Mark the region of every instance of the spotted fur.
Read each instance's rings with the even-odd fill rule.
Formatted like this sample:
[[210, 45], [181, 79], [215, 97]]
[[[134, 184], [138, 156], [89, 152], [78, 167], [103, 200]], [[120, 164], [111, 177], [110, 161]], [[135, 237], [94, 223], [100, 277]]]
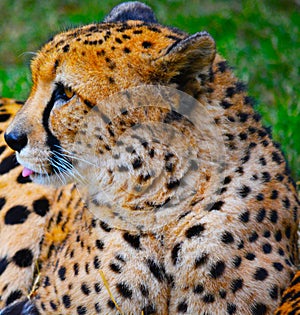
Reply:
[[[39, 286], [35, 287], [29, 301], [12, 304], [5, 309], [2, 314], [89, 314], [101, 313], [110, 314], [272, 314], [278, 305], [283, 291], [293, 277], [298, 262], [297, 233], [299, 201], [282, 153], [272, 141], [269, 131], [263, 127], [243, 84], [236, 78], [225, 60], [216, 53], [214, 39], [206, 32], [189, 35], [179, 30], [159, 25], [150, 9], [139, 2], [119, 5], [110, 13], [103, 23], [84, 26], [57, 35], [44, 46], [32, 62], [33, 87], [29, 98], [6, 131], [6, 139], [9, 145], [17, 151], [18, 162], [35, 171], [31, 177], [34, 181], [59, 185], [61, 172], [65, 179], [74, 180], [74, 168], [84, 172], [89, 179], [88, 190], [79, 192], [73, 183], [52, 192], [47, 188], [47, 199], [51, 208], [44, 222], [44, 230], [32, 244], [32, 262], [38, 260]], [[226, 154], [225, 162], [217, 169], [207, 161], [202, 141], [194, 140], [190, 143], [172, 142], [181, 153], [191, 147], [201, 157], [202, 167], [198, 169], [193, 164], [183, 170], [181, 157], [162, 147], [161, 143], [168, 137], [168, 133], [154, 134], [145, 142], [136, 126], [148, 120], [177, 128], [187, 137], [191, 137], [199, 127], [208, 138], [204, 125], [194, 126], [176, 112], [176, 96], [172, 102], [173, 106], [160, 107], [151, 99], [139, 94], [134, 101], [145, 101], [156, 105], [146, 111], [139, 108], [105, 107], [111, 94], [142, 85], [160, 85], [178, 89], [197, 99], [213, 119], [216, 134], [221, 134]], [[113, 208], [116, 199], [137, 216], [141, 210], [155, 211], [170, 201], [181, 187], [182, 171], [188, 173], [190, 169], [201, 174], [190, 203], [183, 205], [178, 216], [163, 226], [152, 226], [152, 231], [137, 225], [135, 231], [121, 228], [95, 214]], [[71, 152], [78, 157], [85, 151], [92, 152], [91, 157], [104, 164], [102, 176], [95, 178], [93, 172], [87, 172], [82, 163], [65, 157], [64, 152]], [[150, 169], [154, 169], [162, 165], [168, 174], [161, 179], [164, 188], [149, 197], [138, 193], [152, 181]], [[81, 124], [95, 108], [100, 116], [97, 139], [87, 134], [92, 124]], [[133, 147], [118, 142], [120, 135], [128, 130], [137, 132], [128, 135]], [[90, 195], [95, 187], [101, 191], [109, 188], [110, 197], [103, 201], [101, 195]], [[23, 222], [21, 233], [32, 238], [32, 222], [29, 229]], [[82, 144], [77, 137], [78, 133], [88, 137], [89, 141]], [[33, 278], [33, 264], [26, 269], [31, 282]], [[196, 108], [190, 107], [191, 116], [196, 115]], [[139, 189], [129, 185], [138, 181], [140, 185]], [[9, 259], [5, 248], [4, 267]], [[29, 217], [23, 210], [21, 218]], [[41, 216], [37, 214], [33, 219], [38, 220]], [[2, 273], [10, 281], [9, 274]], [[126, 183], [128, 190], [121, 189]], [[218, 173], [218, 182], [213, 176]], [[15, 257], [16, 248], [10, 257]]]

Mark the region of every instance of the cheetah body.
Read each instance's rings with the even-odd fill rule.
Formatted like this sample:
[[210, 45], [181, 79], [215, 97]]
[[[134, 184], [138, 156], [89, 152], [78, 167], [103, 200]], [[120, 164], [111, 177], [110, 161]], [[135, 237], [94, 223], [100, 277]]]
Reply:
[[[267, 130], [262, 126], [242, 83], [235, 78], [225, 60], [215, 53], [215, 45], [211, 36], [204, 32], [190, 36], [182, 31], [157, 24], [152, 11], [140, 3], [122, 4], [113, 10], [103, 23], [85, 26], [57, 35], [44, 46], [32, 62], [33, 87], [29, 98], [6, 131], [6, 140], [17, 152], [18, 161], [31, 171], [32, 181], [59, 185], [61, 171], [68, 179], [68, 168], [79, 170], [89, 181], [84, 190], [73, 184], [54, 190], [34, 185], [34, 197], [47, 194], [50, 210], [44, 216], [34, 215], [36, 232], [31, 243], [32, 261], [38, 261], [39, 282], [30, 296], [30, 300], [12, 304], [4, 310], [2, 314], [16, 314], [16, 310], [25, 309], [27, 314], [220, 314], [272, 314], [279, 303], [281, 294], [293, 276], [298, 262], [297, 239], [297, 214], [299, 202], [282, 154], [273, 143]], [[224, 146], [225, 158], [212, 164], [203, 145], [206, 136], [211, 144], [214, 140], [194, 107], [190, 108], [190, 117], [196, 116], [201, 120], [198, 126], [179, 114], [178, 95], [173, 93], [174, 88], [197, 100], [214, 123], [214, 134], [220, 135]], [[146, 221], [172, 200], [177, 198], [185, 175], [191, 173], [185, 185], [193, 183], [194, 174], [199, 174], [193, 187], [195, 191], [187, 203], [179, 204], [175, 217], [164, 224]], [[178, 130], [191, 141], [183, 144], [175, 138], [170, 140], [169, 146], [161, 146], [167, 136], [163, 129], [138, 129], [150, 121], [155, 126], [166, 125]], [[156, 91], [165, 94], [164, 86], [171, 90], [171, 105], [146, 94], [125, 92], [149, 86], [158, 86]], [[180, 156], [175, 153], [186, 151], [195, 155], [202, 167], [184, 167]], [[30, 290], [34, 264], [25, 268], [28, 281], [18, 274], [13, 282], [19, 281]], [[123, 224], [122, 211], [129, 213], [130, 218], [141, 217], [137, 224], [126, 228]], [[165, 175], [152, 182], [153, 174], [158, 165], [166, 170]], [[100, 177], [85, 164], [88, 158], [95, 165], [102, 171]], [[115, 94], [126, 98], [126, 106], [110, 99]], [[33, 238], [26, 220], [20, 233]], [[148, 187], [156, 187], [158, 181], [162, 188], [147, 195]], [[7, 269], [1, 276], [5, 284], [10, 275]], [[198, 130], [202, 131], [201, 141], [192, 136]], [[74, 154], [78, 159], [67, 159], [65, 152]], [[20, 297], [3, 301], [8, 305]], [[58, 154], [63, 157], [64, 164], [59, 164]], [[121, 204], [120, 213], [113, 207]], [[88, 140], [84, 145], [77, 138]], [[96, 141], [92, 136], [100, 131]], [[93, 135], [87, 134], [90, 127]]]

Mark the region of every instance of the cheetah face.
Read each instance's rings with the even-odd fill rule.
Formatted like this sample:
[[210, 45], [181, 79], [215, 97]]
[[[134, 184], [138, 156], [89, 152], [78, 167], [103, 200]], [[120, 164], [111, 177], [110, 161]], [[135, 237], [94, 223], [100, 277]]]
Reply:
[[[63, 184], [69, 181], [74, 181], [75, 172], [86, 172], [79, 164], [80, 154], [78, 147], [78, 133], [89, 124], [87, 117], [92, 117], [91, 112], [103, 112], [104, 100], [115, 93], [143, 85], [164, 85], [184, 87], [198, 75], [207, 73], [215, 56], [214, 40], [205, 32], [190, 36], [180, 31], [161, 26], [150, 21], [141, 21], [133, 20], [122, 22], [110, 14], [104, 23], [85, 26], [58, 35], [44, 46], [31, 63], [33, 85], [31, 93], [26, 103], [6, 132], [5, 138], [9, 146], [17, 152], [17, 161], [24, 166], [23, 176], [30, 176], [33, 181], [44, 184]], [[107, 143], [97, 151], [106, 151], [103, 160], [110, 160], [112, 145]], [[100, 115], [108, 125], [116, 114], [115, 110], [105, 108], [112, 114], [106, 120], [106, 114]], [[119, 106], [121, 111], [126, 112], [129, 110]], [[78, 158], [73, 158], [75, 151]], [[99, 134], [99, 138], [104, 136]]]

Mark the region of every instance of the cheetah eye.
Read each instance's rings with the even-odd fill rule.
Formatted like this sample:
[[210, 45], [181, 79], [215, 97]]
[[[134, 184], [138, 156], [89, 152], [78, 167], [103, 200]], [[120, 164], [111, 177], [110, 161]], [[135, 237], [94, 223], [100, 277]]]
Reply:
[[55, 107], [58, 107], [63, 105], [72, 99], [75, 94], [75, 93], [71, 88], [66, 86], [61, 83], [56, 83], [55, 88], [53, 92], [52, 98], [54, 103]]

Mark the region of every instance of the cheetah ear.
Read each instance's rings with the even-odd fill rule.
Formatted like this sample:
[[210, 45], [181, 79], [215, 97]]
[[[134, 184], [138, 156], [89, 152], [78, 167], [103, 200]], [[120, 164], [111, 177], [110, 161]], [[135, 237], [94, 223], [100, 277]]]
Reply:
[[122, 3], [113, 8], [111, 12], [105, 17], [104, 22], [124, 22], [130, 20], [139, 20], [150, 23], [157, 23], [157, 20], [154, 14], [154, 13], [150, 7], [142, 3], [137, 1], [132, 1], [134, 2], [128, 2]]
[[191, 78], [201, 74], [205, 75], [208, 74], [216, 53], [215, 40], [206, 32], [199, 32], [184, 39], [176, 42], [169, 47], [165, 55], [156, 60], [155, 63], [156, 69], [160, 69], [159, 73], [168, 82], [174, 82], [183, 83]]

